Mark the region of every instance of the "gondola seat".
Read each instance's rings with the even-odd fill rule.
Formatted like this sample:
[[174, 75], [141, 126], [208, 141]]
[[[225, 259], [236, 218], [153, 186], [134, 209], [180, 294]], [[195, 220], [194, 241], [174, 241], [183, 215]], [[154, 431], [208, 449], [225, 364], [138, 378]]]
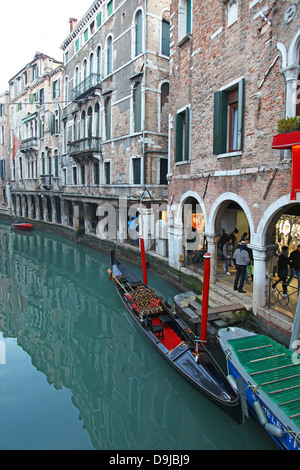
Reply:
[[161, 304], [161, 299], [157, 296], [153, 290], [143, 285], [141, 285], [130, 294], [130, 301], [134, 308], [142, 315], [154, 315], [159, 314], [163, 312], [163, 308]]

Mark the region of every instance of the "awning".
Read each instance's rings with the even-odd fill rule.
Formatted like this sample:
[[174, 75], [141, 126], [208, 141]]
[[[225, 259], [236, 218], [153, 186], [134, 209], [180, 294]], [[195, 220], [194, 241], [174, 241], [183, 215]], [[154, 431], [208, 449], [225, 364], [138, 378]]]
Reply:
[[273, 137], [272, 149], [288, 149], [300, 144], [300, 131], [292, 131], [294, 132], [290, 132], [279, 134]]

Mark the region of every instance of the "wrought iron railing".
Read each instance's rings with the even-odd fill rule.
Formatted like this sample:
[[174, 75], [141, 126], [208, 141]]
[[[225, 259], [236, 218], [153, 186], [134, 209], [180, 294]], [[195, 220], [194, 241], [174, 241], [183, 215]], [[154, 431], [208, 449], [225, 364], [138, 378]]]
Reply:
[[71, 100], [74, 100], [78, 98], [83, 95], [88, 94], [89, 91], [92, 91], [97, 88], [101, 89], [101, 83], [100, 74], [92, 73], [94, 74], [91, 74], [87, 77], [71, 91], [71, 97], [70, 95]]
[[100, 152], [101, 148], [101, 139], [100, 137], [96, 137], [88, 136], [90, 137], [83, 138], [75, 141], [69, 142], [68, 143], [69, 153], [70, 155], [74, 154], [78, 154], [84, 152]]

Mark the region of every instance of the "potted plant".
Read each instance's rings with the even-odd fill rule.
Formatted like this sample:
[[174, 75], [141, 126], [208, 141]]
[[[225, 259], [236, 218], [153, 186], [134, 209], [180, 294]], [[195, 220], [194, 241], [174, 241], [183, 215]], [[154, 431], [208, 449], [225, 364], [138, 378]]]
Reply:
[[274, 136], [272, 146], [273, 149], [284, 149], [291, 148], [295, 145], [300, 144], [300, 116], [296, 116], [289, 118], [281, 119], [278, 123], [277, 131], [278, 135]]

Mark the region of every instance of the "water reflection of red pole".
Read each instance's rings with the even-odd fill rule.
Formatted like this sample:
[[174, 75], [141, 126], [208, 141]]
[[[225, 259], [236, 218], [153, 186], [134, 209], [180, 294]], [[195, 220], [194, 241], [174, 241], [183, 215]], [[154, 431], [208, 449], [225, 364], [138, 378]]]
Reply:
[[207, 325], [208, 313], [209, 289], [210, 277], [210, 260], [211, 256], [208, 252], [204, 256], [205, 261], [204, 268], [203, 284], [202, 301], [202, 311], [201, 330], [201, 334], [200, 338], [201, 342], [206, 342]]
[[146, 262], [145, 249], [144, 242], [143, 238], [140, 238], [141, 256], [142, 259], [143, 275], [144, 284], [148, 285], [147, 284], [147, 273]]

